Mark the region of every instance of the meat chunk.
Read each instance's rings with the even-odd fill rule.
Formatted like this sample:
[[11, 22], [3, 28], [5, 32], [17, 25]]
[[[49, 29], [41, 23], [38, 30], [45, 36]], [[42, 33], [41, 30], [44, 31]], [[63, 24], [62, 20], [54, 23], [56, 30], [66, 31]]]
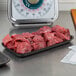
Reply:
[[44, 38], [43, 37], [39, 35], [35, 35], [33, 39], [34, 42], [44, 42]]
[[37, 33], [39, 32], [32, 32], [32, 33], [34, 36], [39, 34]]
[[16, 52], [21, 54], [28, 53], [32, 51], [32, 47], [31, 44], [25, 42], [21, 42], [17, 47], [17, 48]]
[[68, 28], [66, 32], [67, 33], [64, 33], [66, 40], [70, 40], [70, 32]]
[[31, 44], [33, 42], [32, 38], [35, 36], [31, 33], [27, 32], [26, 33], [22, 33], [22, 36], [27, 39], [28, 39]]
[[27, 33], [22, 33], [23, 37], [26, 38], [32, 38], [34, 35], [32, 33], [26, 32]]
[[18, 46], [21, 42], [15, 41], [14, 46], [14, 50], [16, 50]]
[[45, 26], [41, 28], [36, 32], [39, 34], [43, 34], [48, 32], [52, 32], [51, 28], [49, 26]]
[[58, 25], [57, 25], [53, 27], [52, 26], [52, 31], [55, 32], [65, 33], [67, 30], [65, 28]]
[[10, 36], [12, 37], [10, 38], [14, 38], [17, 34], [14, 34]]
[[55, 33], [48, 33], [48, 32], [44, 34], [44, 37], [46, 41], [53, 39], [55, 37], [54, 34]]
[[26, 39], [20, 34], [15, 34], [17, 35], [13, 35], [12, 38], [16, 41], [25, 41]]
[[63, 40], [55, 36], [53, 37], [55, 38], [53, 38], [49, 40], [48, 39], [47, 45], [48, 47], [59, 43], [63, 42]]
[[62, 39], [55, 36], [54, 39], [55, 43], [60, 43], [64, 41]]
[[47, 43], [47, 45], [48, 47], [56, 44], [56, 40], [55, 42], [53, 38], [51, 41], [50, 39]]
[[63, 34], [59, 32], [56, 32], [55, 35], [64, 41], [66, 40], [70, 40], [70, 35], [67, 33]]
[[8, 42], [6, 46], [7, 46], [7, 48], [14, 50], [14, 43], [15, 42], [12, 41]]
[[5, 36], [2, 41], [5, 46], [6, 46], [8, 42], [12, 41], [12, 39], [9, 34]]
[[24, 36], [20, 34], [15, 34], [17, 35], [13, 35], [12, 37], [14, 41], [20, 41], [18, 42], [22, 41], [20, 42], [26, 42], [30, 43], [28, 39], [24, 38]]
[[32, 44], [33, 47], [35, 51], [43, 48], [46, 48], [46, 42], [36, 42]]
[[70, 40], [70, 34], [69, 29], [67, 29], [58, 25], [57, 25], [53, 27], [52, 28], [52, 32], [55, 32], [58, 37], [64, 40]]
[[55, 34], [56, 36], [64, 41], [65, 39], [65, 35], [59, 32], [56, 32]]

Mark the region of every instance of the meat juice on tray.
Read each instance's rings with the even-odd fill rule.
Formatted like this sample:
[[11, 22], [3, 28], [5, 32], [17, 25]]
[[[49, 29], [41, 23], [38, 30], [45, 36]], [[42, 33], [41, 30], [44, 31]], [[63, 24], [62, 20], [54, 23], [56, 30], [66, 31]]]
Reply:
[[4, 45], [5, 46], [9, 49], [10, 49], [14, 51], [19, 54], [23, 54], [38, 50], [44, 48], [57, 44], [63, 42], [67, 40], [70, 40], [70, 34], [69, 29], [67, 29], [58, 25], [53, 26], [55, 27], [44, 26], [35, 32], [29, 33], [30, 32], [25, 32], [21, 34], [15, 34], [11, 36], [9, 34], [5, 36], [3, 40], [2, 41]]

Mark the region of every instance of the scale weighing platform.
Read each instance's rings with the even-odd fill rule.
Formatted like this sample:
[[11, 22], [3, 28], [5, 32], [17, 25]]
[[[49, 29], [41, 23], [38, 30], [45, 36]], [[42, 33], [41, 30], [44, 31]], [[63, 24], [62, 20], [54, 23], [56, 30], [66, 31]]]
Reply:
[[20, 27], [24, 26], [28, 26], [26, 27], [33, 26], [40, 26], [47, 25], [51, 25], [51, 23], [53, 23], [58, 17], [58, 1], [56, 0], [9, 0], [8, 3], [8, 13], [9, 19], [14, 26], [19, 26], [17, 27], [22, 26]]

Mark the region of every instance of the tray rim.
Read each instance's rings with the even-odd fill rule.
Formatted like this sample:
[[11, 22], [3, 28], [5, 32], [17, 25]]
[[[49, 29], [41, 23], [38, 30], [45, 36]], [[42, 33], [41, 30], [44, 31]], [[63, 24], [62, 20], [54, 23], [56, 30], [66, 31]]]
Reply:
[[4, 46], [3, 42], [2, 44], [8, 52], [12, 53], [18, 57], [24, 57], [28, 56], [39, 53], [40, 52], [42, 52], [46, 50], [51, 49], [55, 47], [58, 47], [68, 43], [72, 41], [71, 40], [75, 37], [71, 35], [70, 34], [71, 39], [69, 40], [67, 40], [63, 42], [59, 43], [49, 47], [43, 48], [39, 50], [33, 51], [28, 53], [22, 54], [17, 53], [13, 50], [9, 49], [5, 46]]

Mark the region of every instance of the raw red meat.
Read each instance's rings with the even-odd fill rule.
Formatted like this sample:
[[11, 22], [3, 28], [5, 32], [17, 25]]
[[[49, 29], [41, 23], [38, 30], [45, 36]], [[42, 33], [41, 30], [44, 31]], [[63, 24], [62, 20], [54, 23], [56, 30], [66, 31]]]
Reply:
[[55, 36], [54, 39], [54, 40], [56, 43], [60, 43], [64, 41], [63, 40]]
[[30, 33], [28, 32], [20, 34], [15, 34], [10, 37], [9, 34], [6, 36], [5, 37], [2, 41], [5, 46], [10, 49], [12, 49], [17, 53], [21, 54], [28, 53], [32, 51], [35, 51], [40, 49], [45, 48], [49, 46], [51, 46], [62, 42], [66, 40], [70, 40], [70, 34], [69, 29], [67, 29], [58, 25], [55, 26], [51, 28], [49, 26], [45, 26], [39, 29], [38, 31]]
[[12, 36], [15, 41], [26, 41], [26, 40], [21, 34], [17, 34]]
[[5, 36], [2, 41], [5, 46], [6, 46], [8, 42], [12, 41], [12, 39], [9, 34]]
[[27, 39], [28, 39], [31, 44], [33, 42], [32, 38], [35, 36], [31, 33], [27, 32], [26, 33], [22, 33], [22, 36]]
[[47, 44], [48, 47], [56, 44], [56, 40], [55, 42], [54, 39], [52, 39], [48, 41]]
[[66, 38], [66, 40], [70, 40], [70, 34], [69, 29], [67, 29], [67, 33], [64, 34]]
[[39, 34], [37, 33], [39, 32], [32, 32], [32, 33], [34, 36]]
[[45, 26], [41, 28], [37, 31], [38, 34], [42, 34], [48, 32], [52, 32], [51, 28], [49, 26]]
[[12, 41], [8, 42], [6, 46], [7, 46], [7, 48], [14, 50], [14, 43], [15, 42]]
[[33, 39], [32, 38], [28, 38], [29, 42], [32, 43], [33, 43]]
[[55, 37], [54, 34], [55, 33], [48, 33], [48, 32], [44, 34], [44, 37], [46, 41], [53, 39]]
[[58, 25], [57, 25], [53, 27], [52, 26], [52, 31], [55, 32], [65, 33], [67, 30], [65, 28]]
[[10, 37], [13, 38], [18, 34], [14, 34]]
[[58, 25], [57, 25], [53, 27], [52, 26], [52, 31], [57, 33], [55, 34], [60, 38], [64, 40], [70, 40], [70, 34], [69, 29], [67, 29]]
[[21, 42], [15, 41], [14, 48], [16, 50], [18, 46]]
[[33, 39], [34, 42], [44, 42], [44, 38], [40, 35], [35, 35]]
[[15, 41], [19, 41], [26, 42], [30, 43], [28, 39], [24, 38], [24, 36], [19, 34], [17, 34], [13, 36], [13, 40]]
[[61, 39], [64, 40], [65, 40], [65, 35], [63, 33], [57, 32], [54, 34]]
[[50, 46], [63, 42], [63, 40], [55, 36], [54, 37], [53, 39], [48, 40], [47, 45], [48, 46]]
[[32, 33], [26, 32], [27, 33], [22, 33], [23, 37], [26, 38], [32, 38], [34, 35]]
[[48, 40], [47, 45], [47, 46], [51, 46], [56, 44], [59, 43], [63, 42], [63, 40], [55, 36], [54, 37]]
[[70, 40], [70, 35], [68, 33], [64, 34], [59, 32], [56, 32], [55, 35], [60, 38], [64, 41], [66, 40]]
[[32, 50], [31, 44], [25, 42], [21, 42], [17, 47], [17, 48], [16, 52], [22, 54], [31, 52]]
[[46, 48], [46, 42], [36, 42], [32, 44], [33, 47], [35, 51], [43, 48]]

